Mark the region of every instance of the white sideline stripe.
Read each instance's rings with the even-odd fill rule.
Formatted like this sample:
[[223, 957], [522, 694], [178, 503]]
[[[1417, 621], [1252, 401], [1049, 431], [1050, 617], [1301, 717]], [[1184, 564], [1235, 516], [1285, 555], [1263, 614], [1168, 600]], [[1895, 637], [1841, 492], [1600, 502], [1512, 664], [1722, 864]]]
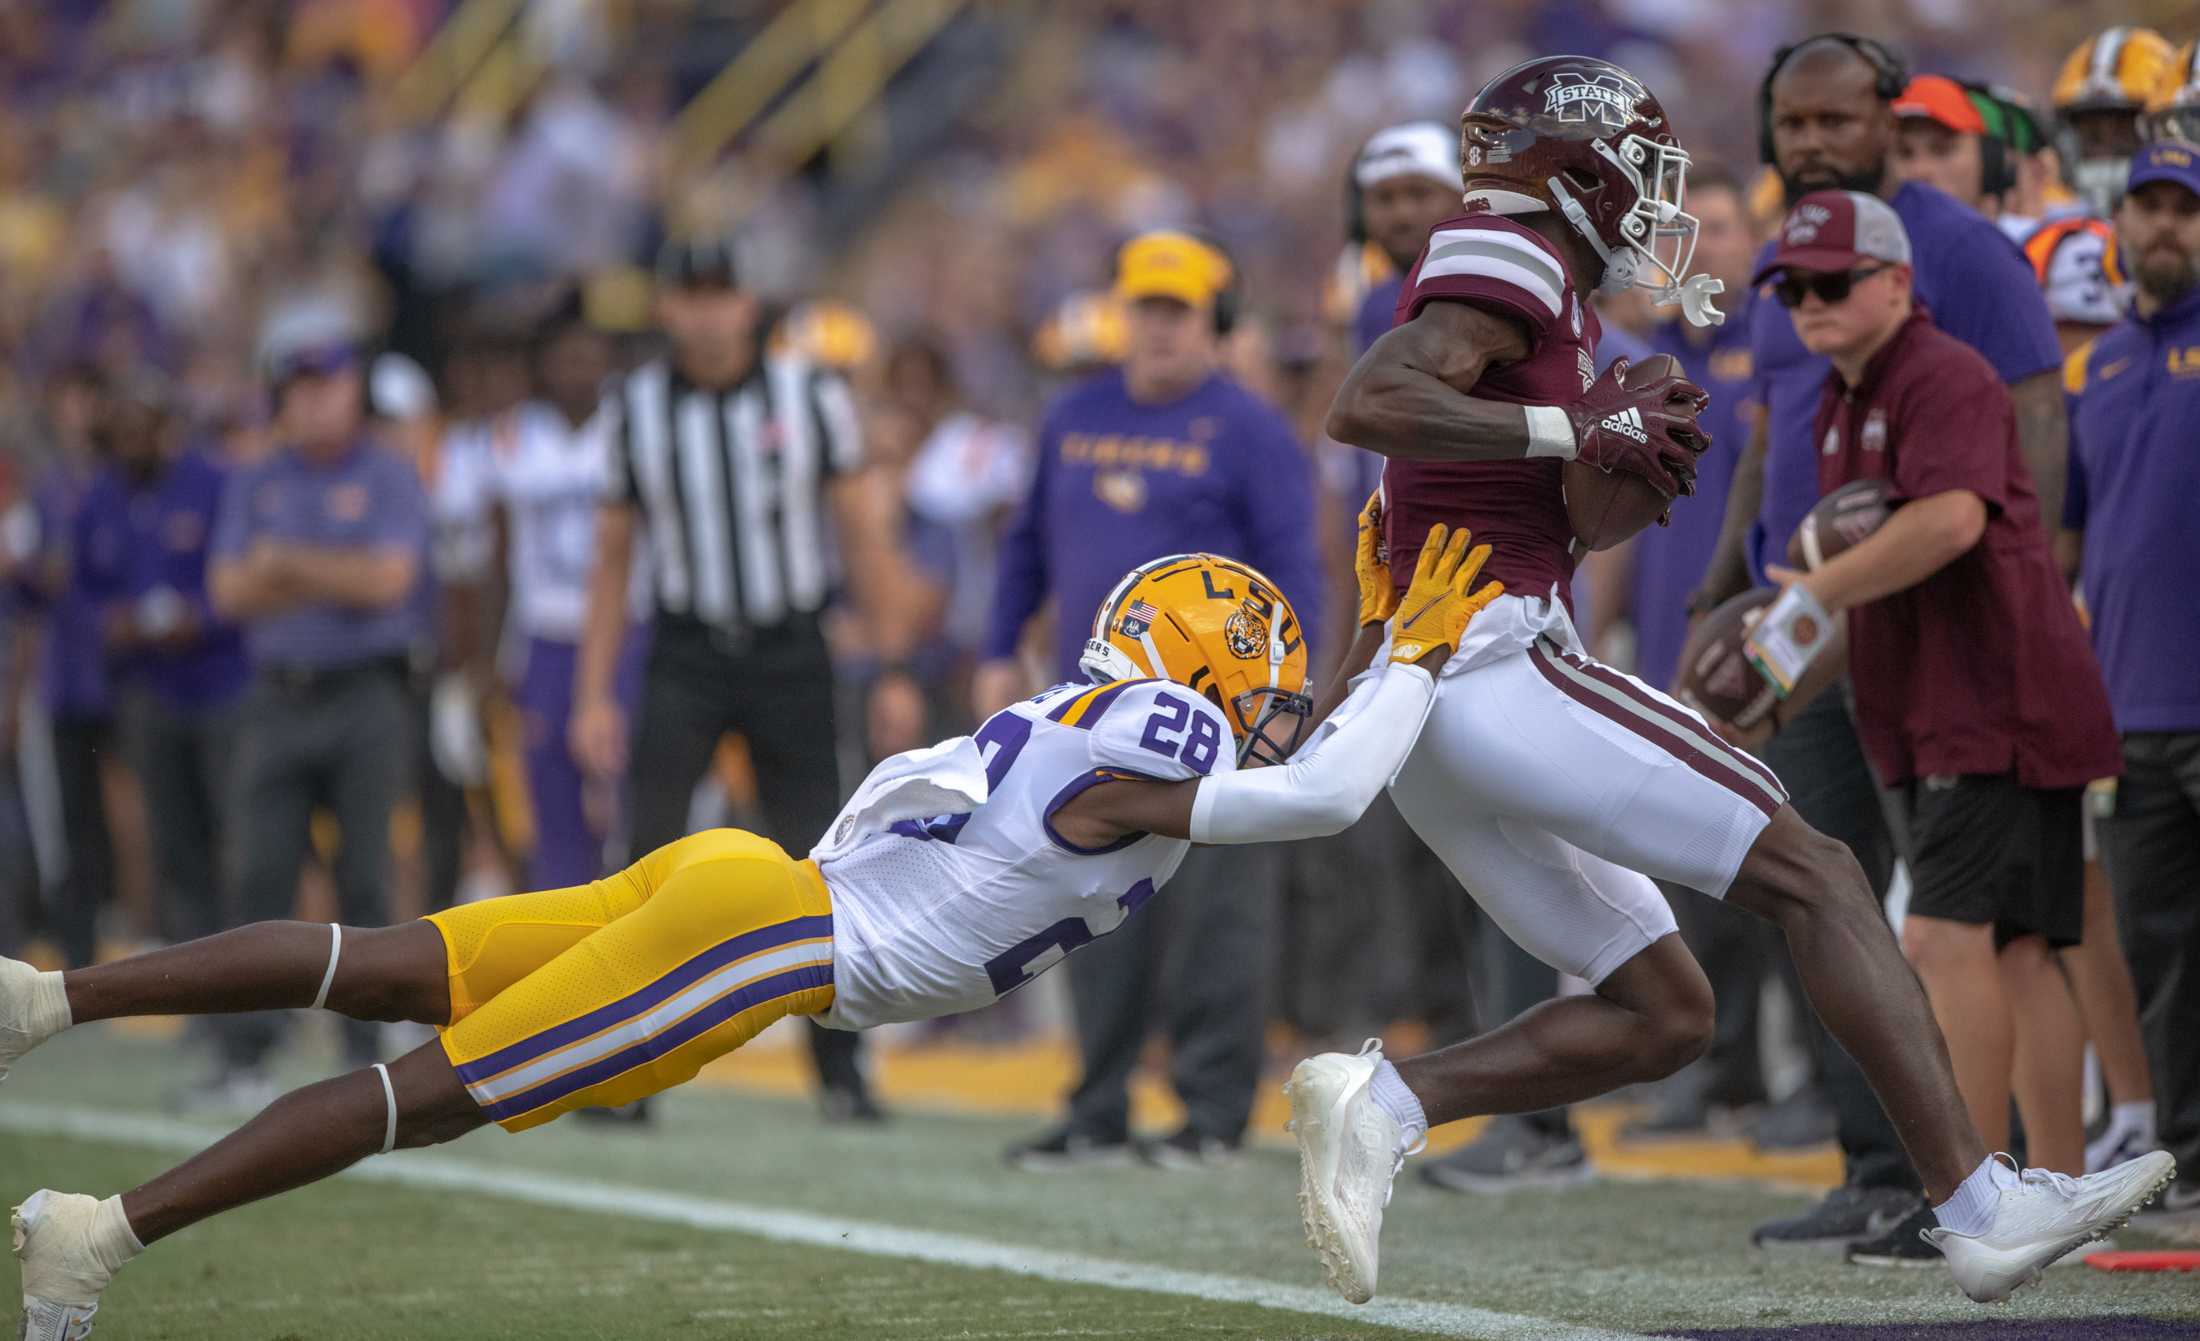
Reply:
[[[1480, 1341], [1653, 1341], [1639, 1334], [1560, 1323], [1554, 1320], [1440, 1302], [1387, 1299], [1356, 1307], [1324, 1289], [1011, 1245], [959, 1234], [930, 1231], [490, 1165], [413, 1150], [361, 1162], [340, 1176], [413, 1187], [472, 1191], [540, 1205], [741, 1234], [771, 1240], [965, 1268], [998, 1270], [1052, 1281], [1240, 1304]], [[215, 1130], [166, 1119], [12, 1101], [0, 1107], [0, 1130], [196, 1152], [221, 1135]]]

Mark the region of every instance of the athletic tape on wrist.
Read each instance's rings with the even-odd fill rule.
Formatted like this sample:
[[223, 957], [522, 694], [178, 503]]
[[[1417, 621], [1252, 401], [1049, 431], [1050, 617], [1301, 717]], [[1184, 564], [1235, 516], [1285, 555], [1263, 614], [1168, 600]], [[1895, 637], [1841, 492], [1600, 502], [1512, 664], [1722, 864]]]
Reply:
[[1531, 458], [1554, 458], [1570, 460], [1577, 456], [1579, 448], [1570, 418], [1564, 409], [1556, 406], [1523, 405], [1529, 442], [1526, 455]]
[[310, 1008], [317, 1010], [324, 1008], [330, 991], [340, 955], [341, 943], [341, 929], [339, 924], [331, 922], [330, 926], [332, 933], [331, 949], [328, 964], [316, 996]]
[[379, 1153], [388, 1153], [394, 1149], [397, 1131], [397, 1107], [392, 1084], [386, 1064], [376, 1063], [373, 1067], [380, 1078], [386, 1101], [386, 1118], [385, 1139]]

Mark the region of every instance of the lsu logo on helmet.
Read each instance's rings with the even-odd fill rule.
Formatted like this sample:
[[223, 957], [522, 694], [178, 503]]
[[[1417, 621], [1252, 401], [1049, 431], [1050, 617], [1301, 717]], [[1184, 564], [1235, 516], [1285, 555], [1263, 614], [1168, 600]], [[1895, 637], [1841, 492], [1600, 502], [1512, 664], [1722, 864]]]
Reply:
[[1292, 750], [1311, 712], [1304, 637], [1292, 607], [1273, 583], [1248, 565], [1212, 554], [1181, 554], [1158, 559], [1134, 569], [1122, 579], [1097, 610], [1080, 667], [1096, 684], [1141, 677], [1167, 678], [1203, 696], [1223, 711], [1239, 741], [1238, 761], [1281, 762]]

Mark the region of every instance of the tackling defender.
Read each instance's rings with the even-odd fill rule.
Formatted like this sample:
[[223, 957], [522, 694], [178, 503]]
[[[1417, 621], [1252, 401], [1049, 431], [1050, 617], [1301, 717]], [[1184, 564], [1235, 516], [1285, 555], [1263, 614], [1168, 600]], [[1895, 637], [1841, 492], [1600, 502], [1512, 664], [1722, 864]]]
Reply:
[[268, 921], [97, 968], [49, 974], [0, 958], [0, 1072], [69, 1024], [120, 1016], [324, 1007], [361, 1020], [430, 1022], [442, 1036], [408, 1055], [294, 1091], [216, 1145], [138, 1188], [104, 1200], [41, 1189], [14, 1210], [14, 1248], [22, 1263], [24, 1341], [82, 1341], [112, 1274], [146, 1245], [220, 1211], [327, 1177], [376, 1152], [447, 1141], [492, 1121], [516, 1133], [580, 1107], [622, 1105], [684, 1081], [782, 1016], [803, 1013], [848, 1030], [966, 1011], [993, 1002], [1123, 922], [1174, 873], [1192, 842], [1255, 843], [1331, 834], [1354, 822], [1406, 756], [1435, 692], [1433, 675], [1500, 586], [1471, 587], [1490, 550], [1435, 528], [1394, 628], [1389, 660], [1292, 755], [1310, 719], [1305, 645], [1289, 603], [1256, 570], [1205, 553], [1157, 559], [1127, 574], [1099, 609], [1081, 665], [1096, 683], [1062, 685], [996, 713], [971, 737], [887, 759], [863, 783], [809, 859], [797, 862], [769, 840], [727, 829], [691, 835], [594, 884], [467, 904], [400, 927], [373, 929]]
[[[1368, 350], [1340, 389], [1327, 426], [1333, 437], [1389, 456], [1382, 491], [1393, 558], [1411, 556], [1419, 529], [1439, 520], [1471, 527], [1498, 550], [1490, 571], [1511, 590], [1480, 616], [1443, 674], [1426, 726], [1391, 790], [1401, 812], [1512, 938], [1595, 991], [1544, 1003], [1499, 1028], [1457, 1045], [1393, 1064], [1376, 1049], [1305, 1060], [1290, 1080], [1308, 1236], [1340, 1294], [1362, 1302], [1375, 1291], [1381, 1218], [1397, 1168], [1430, 1126], [1473, 1115], [1533, 1111], [1665, 1076], [1701, 1053], [1712, 1033], [1712, 995], [1651, 876], [1724, 897], [1775, 922], [1785, 934], [1813, 1007], [1871, 1080], [1928, 1189], [1940, 1226], [1926, 1231], [1972, 1300], [2001, 1300], [2065, 1253], [2117, 1225], [2171, 1178], [2174, 1162], [2163, 1152], [2078, 1180], [1991, 1158], [1968, 1119], [1934, 1018], [1850, 851], [1802, 822], [1771, 772], [1672, 699], [1586, 655], [1565, 606], [1576, 551], [1561, 486], [1561, 463], [1575, 458], [1642, 477], [1672, 499], [1691, 485], [1703, 392], [1677, 377], [1626, 386], [1623, 363], [1596, 377], [1597, 318], [1586, 291], [1644, 286], [1699, 325], [1716, 322], [1717, 281], [1688, 274], [1696, 221], [1681, 208], [1689, 159], [1649, 89], [1606, 60], [1564, 56], [1525, 61], [1482, 87], [1462, 117], [1465, 213], [1436, 227], [1401, 294], [1395, 326]], [[1382, 636], [1371, 623], [1344, 664], [1369, 665]]]

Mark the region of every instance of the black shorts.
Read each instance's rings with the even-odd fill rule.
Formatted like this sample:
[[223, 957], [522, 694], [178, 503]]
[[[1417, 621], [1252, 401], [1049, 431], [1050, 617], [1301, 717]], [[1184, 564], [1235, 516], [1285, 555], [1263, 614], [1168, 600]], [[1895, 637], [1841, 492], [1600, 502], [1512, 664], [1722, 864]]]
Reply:
[[2082, 788], [2035, 789], [2022, 786], [2012, 774], [1914, 780], [1908, 785], [1910, 913], [1963, 923], [1994, 926], [1997, 949], [2024, 935], [2040, 935], [2057, 948], [2081, 943], [2083, 914]]

